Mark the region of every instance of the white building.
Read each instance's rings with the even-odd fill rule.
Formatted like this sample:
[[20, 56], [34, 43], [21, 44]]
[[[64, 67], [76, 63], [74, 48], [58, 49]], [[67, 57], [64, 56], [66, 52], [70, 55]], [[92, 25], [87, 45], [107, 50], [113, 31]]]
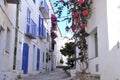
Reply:
[[0, 22], [0, 80], [11, 78], [12, 74], [11, 75], [13, 68], [13, 63], [14, 47], [15, 36], [16, 22], [16, 4], [20, 1], [18, 0], [10, 0], [12, 1], [6, 0], [0, 0], [0, 19], [1, 17]]
[[50, 56], [54, 53], [53, 51], [51, 52], [52, 47], [51, 40], [51, 26], [52, 28], [51, 21], [51, 14], [54, 14], [50, 0], [20, 0], [22, 1], [16, 0], [1, 0], [0, 3], [0, 46], [0, 64], [0, 80], [5, 79], [9, 80], [11, 79], [15, 80], [14, 77], [20, 74], [26, 74], [26, 75], [39, 73], [40, 72], [47, 72], [52, 70], [52, 59], [50, 59], [54, 57]]
[[120, 63], [119, 59], [120, 55], [120, 50], [119, 45], [120, 39], [119, 35], [120, 35], [120, 16], [120, 0], [112, 1], [114, 0], [93, 0], [92, 12], [92, 16], [88, 22], [88, 27], [86, 29], [89, 34], [90, 34], [87, 39], [88, 43], [88, 55], [89, 63], [88, 72], [92, 74], [95, 74], [100, 76], [100, 80], [120, 80], [120, 71], [119, 67]]
[[63, 38], [63, 37], [59, 28], [57, 30], [57, 36], [56, 41], [57, 45], [55, 47], [55, 53], [54, 53], [56, 57], [56, 61], [55, 59], [56, 63], [56, 66], [62, 65], [60, 64], [60, 60], [62, 56], [60, 50], [63, 44], [62, 40]]
[[49, 0], [44, 0], [36, 1], [38, 0], [33, 0], [27, 1], [29, 0], [24, 0], [22, 1], [21, 1], [19, 9], [19, 20], [18, 27], [19, 25], [18, 38], [17, 48], [16, 65], [16, 70], [22, 71], [25, 74], [31, 74], [39, 72], [43, 72], [50, 71], [51, 69], [51, 60], [49, 59], [51, 54], [49, 51], [50, 49], [50, 32], [51, 22], [50, 17], [51, 11], [49, 10], [51, 5]]

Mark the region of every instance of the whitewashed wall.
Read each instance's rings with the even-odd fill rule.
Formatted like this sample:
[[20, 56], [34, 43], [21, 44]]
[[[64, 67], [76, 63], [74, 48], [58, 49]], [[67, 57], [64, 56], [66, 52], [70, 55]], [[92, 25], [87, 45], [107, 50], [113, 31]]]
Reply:
[[[0, 64], [1, 62], [0, 67], [0, 78], [1, 80], [5, 78], [7, 76], [9, 79], [12, 77], [9, 73], [11, 73], [13, 68], [13, 61], [14, 45], [15, 33], [16, 17], [16, 5], [14, 4], [7, 4], [9, 3], [4, 4], [4, 0], [1, 0], [0, 3], [0, 19], [1, 17], [0, 21], [0, 25], [1, 25], [3, 29], [0, 35], [1, 35], [0, 40], [1, 38], [0, 43], [0, 62], [1, 60]], [[9, 36], [8, 38], [9, 38], [9, 44], [5, 42], [8, 40], [7, 37], [7, 33], [6, 35], [7, 31], [7, 29], [8, 27], [10, 31]], [[6, 46], [9, 46], [9, 51], [8, 51], [9, 53], [6, 52]], [[2, 75], [1, 73], [2, 71]], [[4, 76], [5, 74], [6, 76]]]
[[57, 30], [57, 38], [54, 40], [56, 40], [55, 51], [54, 53], [56, 58], [55, 64], [56, 62], [56, 66], [60, 65], [60, 60], [62, 56], [61, 55], [60, 50], [63, 43], [61, 40], [62, 38], [61, 30], [60, 32], [59, 26], [56, 27], [58, 27]]
[[[120, 26], [119, 20], [120, 22], [120, 15], [119, 17], [120, 11], [120, 7], [119, 9], [120, 1], [118, 0], [115, 1], [111, 0], [93, 0], [93, 13], [91, 19], [89, 21], [87, 30], [90, 34], [90, 36], [88, 38], [88, 51], [90, 60], [89, 61], [89, 69], [88, 69], [90, 73], [95, 74], [100, 74], [101, 80], [118, 80], [120, 79], [119, 74], [120, 72], [119, 67], [120, 63], [119, 60], [120, 54], [119, 56], [120, 51], [119, 46], [119, 40], [120, 30], [119, 32]], [[94, 32], [94, 29], [97, 29], [98, 39], [98, 57], [93, 57], [95, 52], [94, 47], [94, 41], [92, 37], [92, 32]], [[95, 66], [97, 63], [99, 66], [99, 70], [97, 73]]]
[[[18, 37], [18, 49], [17, 54], [18, 52], [17, 57], [17, 65], [16, 65], [18, 70], [21, 70], [22, 64], [22, 57], [23, 43], [27, 43], [29, 46], [29, 56], [28, 73], [36, 73], [35, 67], [36, 69], [36, 64], [35, 64], [38, 61], [36, 61], [37, 59], [36, 58], [38, 57], [34, 57], [34, 61], [33, 58], [33, 56], [38, 56], [37, 55], [37, 48], [41, 49], [40, 50], [40, 71], [38, 72], [46, 72], [47, 70], [51, 70], [51, 62], [50, 60], [47, 64], [46, 61], [46, 53], [49, 53], [50, 56], [49, 50], [50, 44], [51, 43], [47, 42], [47, 39], [42, 39], [38, 38], [38, 36], [37, 37], [36, 39], [32, 40], [31, 40], [27, 37], [26, 37], [24, 33], [25, 33], [26, 27], [26, 20], [27, 12], [27, 8], [28, 6], [31, 11], [31, 17], [37, 25], [37, 31], [38, 32], [38, 27], [39, 15], [40, 14], [43, 19], [44, 17], [43, 18], [42, 14], [39, 9], [40, 1], [36, 0], [36, 1], [35, 5], [32, 0], [28, 1], [30, 0], [22, 0], [21, 2], [21, 6], [19, 12], [19, 32], [20, 30]], [[51, 17], [50, 15], [48, 19], [44, 19], [44, 25], [46, 29], [46, 33], [48, 32], [50, 36], [50, 29], [51, 25], [50, 18]], [[51, 9], [51, 4], [50, 4], [49, 0], [46, 1], [50, 9]], [[33, 45], [35, 45], [35, 54], [33, 54]], [[43, 52], [44, 54], [44, 63], [43, 60]], [[51, 10], [50, 11], [49, 15], [50, 13], [51, 15]], [[34, 65], [32, 62], [35, 62]], [[37, 33], [37, 35], [39, 34]]]
[[120, 73], [119, 75], [120, 71], [119, 66], [120, 64], [119, 59], [120, 55], [119, 52], [120, 54], [119, 43], [120, 39], [119, 34], [120, 36], [120, 30], [119, 32], [120, 28], [120, 22], [119, 24], [120, 18], [120, 11], [119, 7], [120, 5], [120, 1], [118, 0], [114, 1], [110, 0], [107, 0], [107, 13], [108, 29], [108, 36], [109, 42], [108, 40], [109, 45], [109, 49], [108, 52], [109, 52], [105, 57], [104, 55], [104, 60], [105, 64], [103, 65], [104, 67], [102, 71], [102, 80], [119, 80], [120, 78]]

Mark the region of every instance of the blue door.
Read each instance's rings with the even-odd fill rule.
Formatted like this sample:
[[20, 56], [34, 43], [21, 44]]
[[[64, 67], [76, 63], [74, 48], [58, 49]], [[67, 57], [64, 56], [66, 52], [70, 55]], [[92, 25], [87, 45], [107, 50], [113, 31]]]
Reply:
[[28, 44], [24, 43], [23, 46], [23, 50], [22, 63], [22, 69], [24, 74], [27, 74], [28, 70], [28, 58], [29, 48]]
[[37, 71], [39, 71], [40, 63], [40, 49], [37, 49], [37, 68], [36, 66]]

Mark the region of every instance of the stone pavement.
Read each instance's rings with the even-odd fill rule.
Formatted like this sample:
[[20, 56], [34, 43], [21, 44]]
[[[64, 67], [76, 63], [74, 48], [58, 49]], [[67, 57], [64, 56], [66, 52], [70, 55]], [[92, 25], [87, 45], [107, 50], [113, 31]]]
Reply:
[[68, 78], [70, 78], [63, 70], [59, 69], [57, 69], [57, 70], [49, 72], [44, 73], [40, 73], [36, 75], [31, 75], [23, 78], [22, 80], [71, 80]]

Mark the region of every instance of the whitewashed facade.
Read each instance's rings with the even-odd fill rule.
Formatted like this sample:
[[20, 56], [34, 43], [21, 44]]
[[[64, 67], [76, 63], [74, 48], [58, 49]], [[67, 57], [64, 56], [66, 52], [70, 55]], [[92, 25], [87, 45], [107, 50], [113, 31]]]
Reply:
[[59, 28], [57, 30], [57, 36], [56, 41], [57, 45], [55, 47], [55, 51], [54, 53], [56, 57], [55, 63], [57, 67], [58, 66], [60, 65], [60, 60], [62, 56], [60, 50], [63, 44], [62, 39], [63, 37]]
[[[0, 0], [0, 43], [0, 67], [0, 80], [6, 79], [7, 80], [15, 80], [15, 76], [16, 77], [19, 75], [25, 75], [34, 74], [42, 72], [46, 72], [51, 71], [53, 66], [52, 61], [52, 54], [56, 53], [53, 50], [51, 53], [51, 14], [55, 14], [54, 13], [50, 0], [20, 0], [22, 1], [16, 0], [10, 0], [12, 1], [6, 0]], [[15, 55], [14, 52], [15, 48], [16, 50]], [[17, 33], [15, 29], [19, 30], [17, 31]], [[17, 44], [14, 43], [18, 42], [17, 43]], [[20, 2], [19, 4], [17, 3]], [[15, 38], [16, 35], [16, 40]], [[16, 48], [14, 47], [17, 46]]]
[[[26, 74], [33, 74], [35, 73], [42, 72], [46, 72], [51, 70], [51, 62], [50, 60], [46, 61], [47, 55], [49, 56], [52, 54], [49, 52], [50, 46], [50, 29], [51, 25], [50, 18], [51, 14], [50, 9], [49, 11], [50, 5], [51, 7], [50, 1], [46, 0], [35, 0], [35, 3], [34, 0], [23, 0], [22, 2], [21, 0], [19, 11], [19, 25], [18, 40], [17, 51], [16, 66], [16, 70], [18, 70], [22, 72]], [[26, 72], [26, 71], [24, 72], [23, 64], [22, 60], [23, 61], [24, 48], [24, 44], [27, 44], [29, 48], [28, 53], [28, 65], [26, 65], [27, 67], [25, 70], [27, 69], [27, 73]], [[27, 19], [31, 18], [29, 19], [31, 19], [30, 24], [32, 26], [32, 22], [32, 20], [34, 24], [35, 29], [33, 29], [33, 35], [32, 32], [28, 33], [26, 32], [27, 26], [26, 28], [27, 23]], [[46, 12], [48, 13], [46, 17], [46, 14], [40, 11], [43, 10], [40, 8], [44, 8], [45, 10], [44, 6], [45, 8], [44, 4], [47, 5], [47, 10], [50, 12]], [[40, 27], [43, 26], [44, 28], [45, 29], [41, 28], [42, 29], [44, 30], [42, 31], [41, 32], [39, 27]], [[27, 10], [29, 13], [30, 10], [30, 17], [27, 13]], [[34, 37], [34, 30], [36, 35]], [[31, 28], [30, 30], [31, 32], [32, 27]], [[38, 56], [39, 53], [39, 58]], [[32, 33], [32, 37], [31, 35]], [[23, 71], [22, 69], [23, 67]], [[29, 11], [28, 10], [29, 8]], [[42, 32], [44, 33], [41, 33]]]
[[[88, 56], [89, 62], [88, 73], [95, 74], [100, 76], [100, 80], [120, 80], [120, 69], [119, 67], [120, 63], [119, 59], [120, 55], [120, 50], [119, 45], [120, 39], [119, 34], [120, 36], [120, 7], [120, 1], [118, 0], [112, 1], [114, 0], [93, 0], [92, 12], [92, 16], [88, 22], [88, 27], [86, 29], [89, 34], [90, 34], [87, 39], [88, 47]], [[79, 67], [77, 67], [77, 70], [81, 68]]]
[[13, 68], [13, 63], [14, 47], [15, 34], [16, 22], [16, 4], [13, 4], [7, 3], [7, 0], [0, 0], [0, 19], [1, 17], [0, 22], [0, 80], [6, 79], [8, 80], [8, 78], [11, 78], [12, 74], [11, 75]]

